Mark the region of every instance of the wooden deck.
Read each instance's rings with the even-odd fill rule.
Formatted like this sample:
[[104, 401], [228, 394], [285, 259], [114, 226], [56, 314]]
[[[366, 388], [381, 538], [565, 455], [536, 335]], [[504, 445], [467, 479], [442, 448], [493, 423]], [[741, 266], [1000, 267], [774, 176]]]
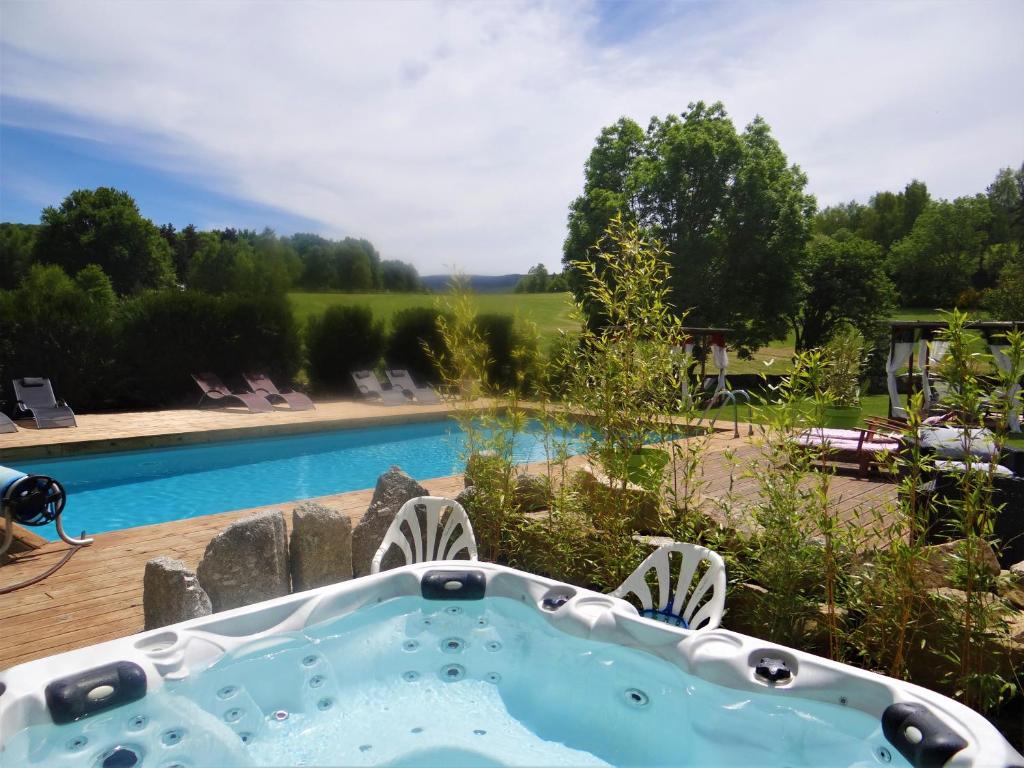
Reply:
[[[0, 597], [0, 669], [41, 657], [143, 631], [142, 579], [146, 561], [163, 554], [181, 559], [194, 570], [211, 538], [233, 521], [257, 510], [248, 509], [104, 533], [95, 535], [95, 543], [79, 551], [61, 570], [42, 582]], [[59, 541], [20, 556], [0, 570], [0, 587], [19, 582], [43, 572], [60, 560], [68, 546]], [[372, 489], [324, 497], [317, 500], [348, 513], [356, 523], [370, 503]], [[429, 481], [424, 485], [434, 494], [453, 495], [463, 487], [462, 476]], [[284, 510], [288, 526], [295, 502], [259, 508]]]
[[[99, 534], [94, 544], [78, 552], [63, 568], [45, 581], [0, 597], [0, 669], [30, 660], [142, 631], [142, 578], [146, 560], [164, 554], [179, 558], [194, 569], [210, 539], [230, 522], [255, 510], [241, 510], [225, 513]], [[734, 440], [726, 433], [713, 435], [701, 468], [702, 496], [706, 505], [727, 504], [741, 513], [759, 498], [756, 480], [748, 475], [760, 449], [748, 440]], [[869, 527], [876, 521], [877, 511], [896, 499], [896, 487], [892, 482], [859, 479], [846, 475], [834, 475], [828, 492], [843, 521], [857, 527]], [[45, 571], [62, 557], [67, 547], [61, 542], [54, 542], [32, 552], [21, 554], [0, 570], [0, 586], [17, 583]], [[317, 500], [347, 512], [356, 522], [368, 506], [372, 489], [325, 497]], [[463, 486], [461, 476], [421, 481], [434, 495], [454, 495]], [[264, 507], [284, 510], [287, 522], [294, 503]]]

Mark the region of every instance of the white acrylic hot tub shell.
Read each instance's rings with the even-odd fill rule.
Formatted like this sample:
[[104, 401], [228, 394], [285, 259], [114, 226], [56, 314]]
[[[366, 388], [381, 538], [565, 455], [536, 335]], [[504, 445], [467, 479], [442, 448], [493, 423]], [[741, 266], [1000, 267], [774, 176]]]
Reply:
[[[400, 596], [419, 595], [421, 575], [435, 570], [478, 571], [485, 575], [487, 596], [517, 599], [535, 607], [553, 626], [571, 635], [644, 650], [706, 681], [731, 688], [783, 697], [798, 697], [856, 708], [876, 719], [893, 703], [921, 703], [969, 742], [967, 747], [954, 755], [947, 766], [1024, 766], [1024, 760], [980, 714], [950, 699], [920, 687], [722, 629], [694, 631], [681, 629], [640, 617], [631, 604], [621, 600], [498, 565], [463, 561], [422, 563], [292, 595], [22, 664], [0, 673], [0, 683], [7, 687], [0, 697], [0, 764], [6, 738], [27, 726], [51, 724], [43, 689], [53, 680], [116, 661], [133, 661], [145, 670], [149, 693], [161, 688], [166, 680], [180, 679], [206, 667], [231, 650], [262, 640], [271, 648], [279, 635], [347, 614], [363, 606]], [[773, 687], [754, 676], [753, 664], [763, 656], [783, 658], [795, 675], [791, 682]], [[540, 607], [546, 596], [572, 595], [566, 604], [551, 612]]]

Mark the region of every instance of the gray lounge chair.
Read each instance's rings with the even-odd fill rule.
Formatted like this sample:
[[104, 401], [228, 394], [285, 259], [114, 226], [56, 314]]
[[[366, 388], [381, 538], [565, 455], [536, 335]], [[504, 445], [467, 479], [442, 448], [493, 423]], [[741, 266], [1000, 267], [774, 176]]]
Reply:
[[419, 404], [435, 404], [440, 403], [441, 399], [436, 391], [429, 387], [418, 387], [407, 370], [403, 369], [387, 369], [386, 374], [393, 387], [402, 390], [408, 396], [414, 397]]
[[65, 402], [56, 400], [49, 378], [25, 377], [13, 380], [17, 408], [16, 417], [23, 414], [31, 415], [38, 428], [60, 428], [77, 426], [75, 414]]
[[264, 395], [269, 402], [284, 402], [293, 410], [305, 410], [316, 409], [313, 401], [305, 394], [291, 389], [282, 391], [264, 374], [245, 374], [243, 377], [254, 393]]
[[253, 412], [269, 412], [274, 410], [272, 405], [265, 395], [252, 392], [233, 392], [224, 384], [216, 374], [210, 373], [192, 374], [192, 377], [203, 392], [198, 404], [201, 405], [206, 398], [215, 401], [226, 399], [236, 399]]
[[353, 379], [359, 392], [364, 399], [386, 405], [399, 405], [411, 403], [411, 398], [399, 390], [394, 388], [385, 390], [373, 372], [368, 370], [359, 370], [351, 373]]
[[0, 413], [0, 433], [13, 433], [17, 432], [17, 427], [11, 419], [4, 414]]

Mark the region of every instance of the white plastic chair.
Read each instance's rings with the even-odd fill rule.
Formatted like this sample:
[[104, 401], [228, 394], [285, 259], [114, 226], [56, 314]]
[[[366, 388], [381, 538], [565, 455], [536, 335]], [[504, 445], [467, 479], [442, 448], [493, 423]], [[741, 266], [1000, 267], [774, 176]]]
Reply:
[[[661, 546], [647, 557], [629, 577], [611, 595], [622, 599], [631, 594], [637, 597], [642, 607], [641, 616], [692, 629], [713, 629], [719, 626], [724, 610], [726, 583], [725, 563], [719, 554], [705, 547], [689, 543], [677, 542]], [[651, 570], [655, 571], [658, 587], [658, 601], [656, 607], [646, 578]], [[672, 560], [680, 560], [677, 579], [672, 579]], [[707, 563], [706, 569], [694, 586], [694, 577], [703, 562]]]
[[[378, 573], [385, 554], [393, 546], [397, 546], [403, 553], [406, 565], [435, 560], [450, 560], [463, 551], [467, 551], [471, 561], [478, 560], [478, 552], [472, 527], [468, 515], [459, 503], [449, 498], [424, 496], [408, 500], [397, 513], [371, 563], [371, 574]], [[450, 510], [444, 522], [444, 529], [437, 536], [445, 510]]]

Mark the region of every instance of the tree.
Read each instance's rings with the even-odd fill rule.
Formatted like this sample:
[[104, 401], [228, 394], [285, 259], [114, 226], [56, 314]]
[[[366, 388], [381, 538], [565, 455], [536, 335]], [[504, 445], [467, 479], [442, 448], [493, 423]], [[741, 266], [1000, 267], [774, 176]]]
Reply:
[[878, 325], [894, 308], [895, 290], [885, 271], [885, 261], [882, 247], [841, 229], [834, 237], [816, 235], [807, 248], [807, 257], [801, 268], [803, 299], [791, 322], [796, 337], [795, 348], [799, 351], [824, 345], [843, 324], [853, 325], [866, 339], [877, 337]]
[[311, 381], [318, 391], [339, 392], [352, 392], [355, 388], [351, 376], [352, 370], [376, 367], [383, 351], [384, 335], [382, 323], [374, 321], [371, 308], [363, 306], [347, 306], [335, 305], [327, 308], [322, 315], [310, 317], [307, 325], [306, 346], [308, 354], [308, 370]]
[[194, 225], [189, 224], [178, 233], [175, 239], [173, 256], [172, 255], [179, 281], [185, 284], [191, 265], [191, 261], [201, 246], [203, 241], [200, 234]]
[[854, 201], [831, 206], [820, 211], [815, 217], [814, 230], [817, 234], [834, 235], [841, 230], [845, 230], [864, 239], [873, 241], [888, 251], [892, 245], [910, 232], [917, 218], [927, 207], [931, 199], [926, 184], [915, 179], [906, 185], [901, 193], [882, 191], [872, 196], [868, 205], [863, 205]]
[[954, 202], [940, 201], [931, 203], [917, 219], [911, 232], [893, 246], [889, 257], [888, 270], [900, 293], [902, 306], [935, 308], [954, 306], [962, 293], [971, 287], [971, 278], [982, 255], [987, 237], [986, 230], [991, 216], [988, 201], [984, 195], [957, 198]]
[[116, 298], [109, 279], [97, 265], [87, 265], [72, 279], [60, 266], [35, 264], [30, 267], [16, 291], [0, 292], [0, 326], [6, 339], [12, 340], [7, 360], [0, 360], [0, 367], [8, 378], [37, 375], [42, 371], [53, 380], [61, 395], [79, 409], [107, 404], [111, 396], [112, 373], [114, 362]]
[[528, 274], [518, 281], [514, 289], [515, 293], [541, 293], [548, 292], [549, 288], [550, 277], [546, 268], [541, 262], [528, 270]]
[[850, 201], [824, 208], [817, 212], [814, 218], [813, 229], [815, 234], [831, 236], [842, 230], [857, 234], [863, 232], [864, 222], [868, 208], [862, 204], [855, 201]]
[[729, 327], [737, 331], [733, 337], [743, 353], [784, 335], [799, 300], [798, 272], [809, 233], [809, 219], [814, 209], [814, 198], [804, 192], [807, 177], [795, 166], [790, 166], [764, 119], [757, 117], [739, 134], [722, 105], [697, 102], [680, 115], [652, 119], [645, 133], [626, 117], [602, 131], [585, 167], [585, 192], [570, 205], [568, 233], [563, 258], [571, 286], [581, 298], [579, 275], [571, 264], [594, 258], [590, 251], [616, 213], [665, 243], [672, 268], [671, 300], [678, 310], [689, 310], [688, 323]]
[[989, 240], [993, 244], [1015, 243], [1024, 246], [1024, 165], [1016, 171], [1008, 167], [1000, 170], [995, 179], [986, 191], [992, 215]]
[[414, 292], [422, 290], [422, 285], [417, 270], [410, 264], [395, 260], [380, 261], [380, 286], [384, 291], [401, 292]]
[[997, 285], [985, 295], [985, 306], [997, 319], [1016, 320], [1024, 318], [1024, 251], [1018, 250], [1009, 258], [1000, 271]]
[[189, 288], [213, 294], [278, 295], [283, 294], [291, 284], [285, 263], [257, 253], [246, 237], [222, 239], [213, 234], [207, 234], [203, 239], [203, 243], [191, 260], [188, 281]]
[[26, 274], [34, 259], [33, 255], [37, 226], [33, 225], [13, 223], [1, 223], [0, 228], [0, 290], [16, 288]]
[[58, 265], [73, 275], [89, 264], [98, 264], [110, 279], [118, 295], [128, 295], [144, 289], [174, 285], [174, 271], [170, 246], [153, 223], [141, 215], [133, 198], [127, 193], [104, 187], [93, 190], [76, 190], [66, 197], [59, 208], [49, 207], [43, 210], [35, 248], [38, 262]]

